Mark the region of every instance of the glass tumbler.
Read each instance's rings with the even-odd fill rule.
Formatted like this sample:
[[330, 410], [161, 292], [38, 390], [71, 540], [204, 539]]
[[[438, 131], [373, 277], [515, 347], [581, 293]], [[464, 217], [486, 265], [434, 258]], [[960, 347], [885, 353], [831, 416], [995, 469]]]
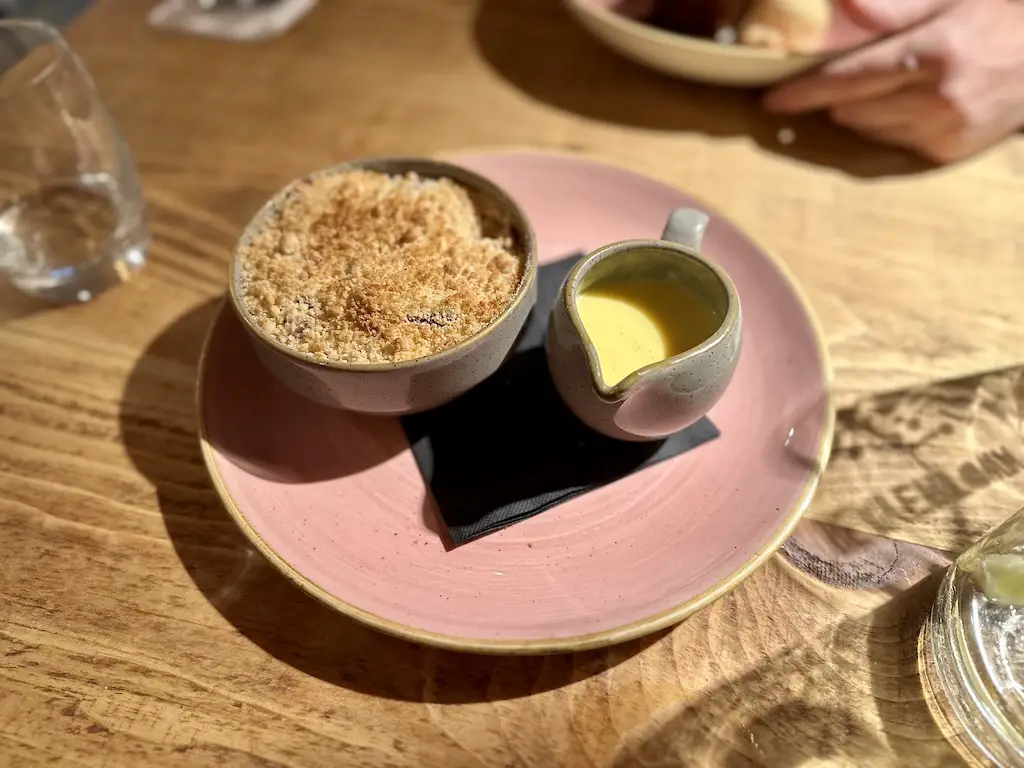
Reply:
[[965, 551], [947, 572], [932, 611], [928, 637], [932, 659], [930, 671], [947, 705], [943, 709], [959, 726], [959, 742], [972, 758], [1002, 766], [1024, 766], [1024, 507]]
[[125, 281], [144, 265], [148, 235], [144, 219], [144, 202], [134, 162], [113, 121], [98, 96], [88, 72], [57, 30], [39, 21], [0, 21], [0, 268], [20, 290], [37, 297], [58, 302], [85, 302], [112, 286]]

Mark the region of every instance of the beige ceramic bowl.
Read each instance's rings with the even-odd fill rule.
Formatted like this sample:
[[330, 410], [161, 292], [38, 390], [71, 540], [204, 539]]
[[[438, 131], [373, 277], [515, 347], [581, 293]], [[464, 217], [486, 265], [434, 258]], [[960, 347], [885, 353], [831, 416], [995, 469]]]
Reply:
[[334, 166], [293, 182], [276, 194], [251, 220], [241, 236], [239, 247], [255, 235], [295, 188], [309, 178], [355, 168], [369, 169], [391, 174], [414, 172], [425, 178], [448, 178], [489, 199], [509, 215], [516, 247], [525, 259], [524, 276], [510, 304], [492, 323], [463, 342], [438, 354], [389, 364], [349, 364], [319, 361], [284, 345], [266, 335], [245, 308], [239, 296], [241, 287], [238, 248], [232, 261], [230, 280], [231, 305], [243, 324], [261, 362], [276, 379], [295, 392], [321, 404], [369, 414], [397, 415], [424, 411], [455, 399], [494, 373], [508, 355], [536, 300], [537, 261], [535, 235], [523, 212], [505, 192], [477, 174], [448, 163], [426, 159], [384, 158], [355, 161]]
[[737, 45], [725, 45], [660, 29], [611, 11], [609, 0], [566, 0], [569, 10], [591, 34], [617, 52], [641, 64], [669, 75], [717, 85], [749, 87], [763, 87], [783, 81], [818, 65], [834, 54], [797, 54]]

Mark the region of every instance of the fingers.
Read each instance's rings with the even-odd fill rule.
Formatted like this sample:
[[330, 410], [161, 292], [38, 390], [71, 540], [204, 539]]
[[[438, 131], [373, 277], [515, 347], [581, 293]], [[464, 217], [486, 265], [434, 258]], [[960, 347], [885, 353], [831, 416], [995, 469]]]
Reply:
[[945, 42], [940, 36], [939, 25], [931, 23], [880, 41], [828, 63], [822, 67], [820, 74], [824, 76], [847, 76], [886, 73], [901, 70], [937, 70]]
[[900, 70], [893, 72], [842, 77], [834, 76], [815, 76], [783, 86], [768, 93], [763, 101], [764, 107], [772, 113], [793, 114], [819, 110], [866, 99], [876, 98], [926, 80], [926, 75], [920, 71]]
[[852, 19], [862, 26], [885, 33], [897, 32], [919, 24], [951, 6], [957, 0], [841, 0], [843, 8]]
[[1015, 116], [1008, 115], [997, 121], [971, 126], [964, 126], [962, 122], [958, 124], [960, 129], [941, 131], [934, 129], [926, 134], [923, 141], [909, 146], [932, 160], [941, 164], [956, 162], [984, 150], [1010, 135], [1024, 122], [1024, 115], [1018, 112]]
[[[825, 65], [817, 72], [781, 86], [766, 95], [764, 105], [770, 111], [791, 114], [826, 109], [835, 122], [880, 142], [907, 147], [939, 163], [955, 162], [987, 147], [1024, 123], [1024, 101], [1020, 99], [1022, 56], [1011, 31], [1024, 20], [1024, 4], [1007, 0], [842, 0], [871, 18], [878, 28], [895, 34]], [[916, 25], [908, 29], [900, 26], [909, 22]]]
[[907, 129], [917, 126], [926, 126], [947, 131], [961, 121], [955, 108], [932, 88], [919, 86], [881, 95], [874, 98], [839, 105], [830, 110], [830, 115], [836, 123], [861, 132]]
[[833, 108], [830, 113], [835, 122], [878, 142], [911, 149], [938, 163], [949, 163], [957, 161], [995, 143], [1013, 131], [1024, 119], [1024, 113], [994, 124], [970, 126], [954, 105], [930, 88], [918, 87], [872, 99]]
[[782, 85], [768, 93], [764, 100], [765, 108], [773, 112], [793, 114], [828, 108], [853, 101], [875, 98], [921, 83], [932, 82], [939, 76], [941, 67], [938, 56], [941, 42], [933, 25], [927, 25], [879, 42], [825, 65], [819, 72]]
[[832, 109], [829, 113], [835, 122], [878, 142], [905, 147], [930, 155], [930, 148], [940, 147], [946, 137], [958, 135], [963, 126], [961, 118], [955, 109], [932, 89], [919, 87], [888, 94], [873, 99], [842, 105]]

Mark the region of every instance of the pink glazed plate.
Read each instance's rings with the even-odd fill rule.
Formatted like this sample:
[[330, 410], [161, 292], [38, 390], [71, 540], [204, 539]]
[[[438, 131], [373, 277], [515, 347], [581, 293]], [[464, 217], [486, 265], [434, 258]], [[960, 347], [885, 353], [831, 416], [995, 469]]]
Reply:
[[803, 297], [784, 267], [732, 223], [686, 193], [632, 172], [570, 155], [506, 152], [456, 156], [454, 161], [496, 182], [518, 201], [536, 229], [541, 263], [621, 239], [657, 237], [670, 211], [685, 206], [701, 208], [713, 217], [705, 237], [705, 253], [732, 276], [744, 307], [745, 346], [733, 383], [709, 416], [722, 432], [718, 439], [496, 533], [449, 551], [442, 541], [443, 524], [397, 420], [361, 416], [319, 406], [283, 389], [262, 369], [233, 314], [222, 308], [209, 333], [200, 365], [198, 406], [204, 458], [223, 503], [255, 546], [292, 581], [332, 607], [378, 629], [414, 641], [465, 651], [492, 653], [542, 653], [574, 651], [622, 642], [675, 624], [730, 591], [778, 549], [808, 505], [827, 460], [834, 423], [829, 370], [822, 337]]

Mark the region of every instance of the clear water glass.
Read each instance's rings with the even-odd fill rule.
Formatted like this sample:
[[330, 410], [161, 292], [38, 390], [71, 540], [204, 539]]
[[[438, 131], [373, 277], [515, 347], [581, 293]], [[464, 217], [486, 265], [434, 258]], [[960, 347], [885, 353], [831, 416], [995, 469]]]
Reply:
[[955, 743], [972, 758], [982, 763], [1004, 766], [1024, 766], [1024, 507], [964, 552], [946, 574], [933, 608], [927, 639], [932, 658], [929, 670], [944, 701], [942, 709], [957, 730]]
[[89, 73], [56, 29], [39, 21], [0, 21], [0, 268], [20, 290], [40, 298], [60, 302], [83, 302], [128, 279], [144, 265], [148, 235], [144, 218], [144, 203], [135, 164], [111, 117], [100, 100]]

